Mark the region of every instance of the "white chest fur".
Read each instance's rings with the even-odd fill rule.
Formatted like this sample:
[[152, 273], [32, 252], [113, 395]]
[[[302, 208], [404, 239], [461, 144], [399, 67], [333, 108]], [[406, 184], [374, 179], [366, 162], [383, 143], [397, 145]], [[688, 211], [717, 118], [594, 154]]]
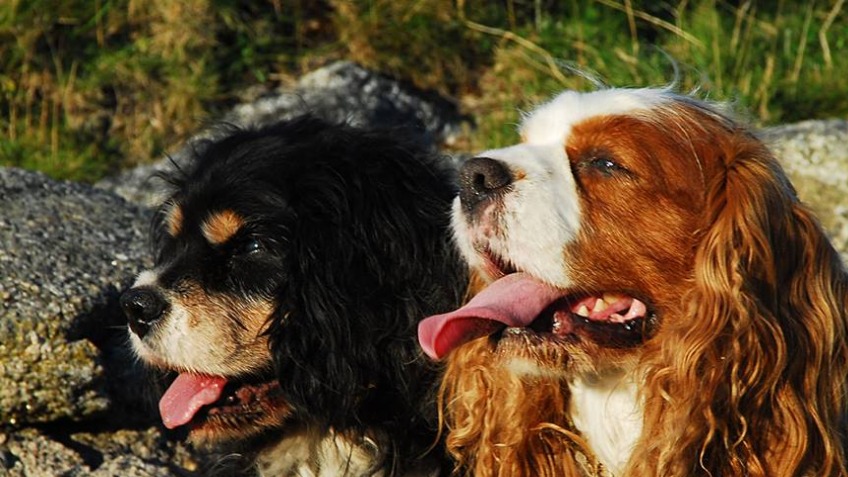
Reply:
[[369, 440], [358, 445], [351, 442], [346, 438], [332, 433], [325, 436], [317, 436], [304, 431], [291, 433], [276, 444], [262, 452], [256, 462], [259, 474], [263, 477], [285, 477], [289, 476], [308, 477], [335, 477], [343, 475], [367, 475], [379, 454], [375, 446], [370, 446]]
[[609, 470], [612, 475], [620, 476], [641, 433], [643, 423], [642, 408], [637, 396], [637, 387], [632, 375], [621, 372], [599, 376], [582, 376], [573, 380], [569, 385], [572, 394], [571, 403], [571, 414], [573, 423], [587, 441], [597, 459]]
[[[257, 471], [261, 477], [358, 477], [362, 476], [385, 477], [387, 473], [374, 468], [385, 457], [374, 441], [369, 438], [358, 439], [354, 442], [342, 435], [331, 432], [325, 435], [317, 435], [304, 430], [289, 431], [286, 436], [260, 453], [256, 462]], [[439, 472], [439, 466], [437, 462], [424, 459], [414, 468], [407, 470], [402, 477], [435, 477]]]

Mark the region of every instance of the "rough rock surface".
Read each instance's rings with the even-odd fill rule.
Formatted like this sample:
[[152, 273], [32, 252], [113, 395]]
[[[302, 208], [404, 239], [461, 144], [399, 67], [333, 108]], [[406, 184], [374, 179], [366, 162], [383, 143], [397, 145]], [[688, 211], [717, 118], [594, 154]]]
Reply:
[[183, 446], [167, 442], [156, 428], [140, 430], [117, 429], [92, 432], [75, 432], [64, 429], [48, 431], [32, 428], [25, 428], [9, 434], [0, 434], [0, 474], [16, 477], [92, 476], [97, 477], [152, 477], [191, 476], [198, 468], [198, 464]]
[[53, 181], [38, 173], [0, 168], [0, 363], [0, 475], [25, 476], [92, 475], [174, 475], [174, 470], [181, 468], [177, 456], [182, 446], [166, 443], [154, 426], [144, 372], [126, 350], [125, 322], [117, 306], [117, 297], [141, 268], [150, 264], [146, 240], [150, 212], [107, 192], [79, 184]]
[[302, 77], [294, 90], [280, 92], [257, 101], [237, 106], [228, 119], [240, 124], [268, 121], [309, 112], [333, 122], [344, 122], [356, 126], [383, 127], [409, 126], [419, 129], [429, 135], [434, 143], [451, 144], [460, 133], [463, 119], [458, 113], [457, 107], [440, 96], [420, 90], [367, 70], [351, 62], [340, 61], [314, 71]]
[[811, 206], [829, 233], [835, 245], [842, 253], [844, 259], [848, 262], [848, 120], [830, 120], [828, 121], [806, 121], [794, 124], [776, 127], [766, 130], [764, 136], [780, 159], [797, 189], [800, 198]]
[[0, 169], [0, 296], [3, 306], [0, 321], [0, 422], [41, 423], [63, 418], [86, 418], [106, 410], [112, 405], [106, 377], [106, 367], [98, 348], [114, 338], [112, 331], [124, 321], [115, 306], [116, 297], [142, 266], [149, 263], [145, 237], [150, 213], [115, 196], [78, 184], [51, 181], [38, 174], [15, 169]]
[[[294, 88], [269, 94], [254, 101], [237, 106], [221, 121], [239, 125], [256, 125], [309, 113], [337, 123], [345, 123], [355, 126], [382, 127], [409, 127], [420, 131], [425, 139], [436, 145], [451, 144], [461, 133], [463, 123], [469, 120], [459, 114], [456, 105], [434, 94], [422, 91], [367, 70], [351, 62], [340, 61], [303, 76]], [[150, 206], [159, 203], [163, 198], [161, 181], [150, 178], [157, 172], [171, 169], [170, 160], [164, 159], [156, 163], [130, 170], [99, 182], [97, 186], [114, 192], [130, 201]], [[178, 164], [185, 159], [185, 148], [172, 155]], [[195, 139], [205, 137], [209, 132], [198, 134]]]

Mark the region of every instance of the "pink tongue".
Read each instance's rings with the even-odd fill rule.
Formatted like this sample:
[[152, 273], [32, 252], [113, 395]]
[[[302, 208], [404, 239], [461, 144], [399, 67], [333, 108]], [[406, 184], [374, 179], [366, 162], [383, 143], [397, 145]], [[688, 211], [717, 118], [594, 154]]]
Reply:
[[497, 280], [482, 291], [460, 309], [449, 313], [428, 317], [419, 323], [418, 332], [419, 342], [426, 354], [434, 359], [439, 359], [458, 346], [473, 339], [490, 334], [505, 325], [511, 327], [527, 327], [549, 305], [562, 296], [562, 292], [524, 273], [514, 273]]
[[181, 372], [162, 397], [159, 403], [160, 415], [165, 426], [170, 429], [183, 425], [189, 422], [202, 406], [215, 402], [220, 396], [227, 382], [225, 378], [217, 376], [198, 375]]

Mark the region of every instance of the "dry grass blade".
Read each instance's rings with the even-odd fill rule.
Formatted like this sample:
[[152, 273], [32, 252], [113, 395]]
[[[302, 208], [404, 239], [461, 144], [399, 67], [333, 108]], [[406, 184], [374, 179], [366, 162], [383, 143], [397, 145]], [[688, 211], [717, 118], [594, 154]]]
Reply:
[[831, 53], [827, 37], [827, 33], [839, 13], [844, 6], [845, 0], [837, 0], [832, 9], [831, 9], [822, 25], [818, 35], [823, 53], [826, 69], [832, 69], [833, 66]]
[[521, 46], [527, 49], [542, 55], [549, 69], [551, 75], [564, 85], [568, 83], [565, 77], [559, 69], [556, 59], [547, 50], [524, 38], [509, 31], [483, 25], [466, 19], [463, 23], [470, 29], [484, 33], [499, 36], [505, 40], [512, 41]]
[[463, 0], [457, 0], [457, 10], [460, 20], [468, 28], [479, 32], [491, 35], [498, 36], [507, 41], [511, 41], [528, 50], [535, 52], [543, 57], [551, 75], [554, 78], [563, 85], [567, 85], [567, 80], [560, 70], [556, 59], [546, 50], [533, 42], [510, 31], [484, 25], [470, 20], [465, 16]]
[[625, 12], [627, 17], [628, 25], [630, 32], [632, 53], [634, 56], [639, 54], [639, 43], [635, 20], [635, 13], [632, 4], [632, 0], [625, 0]]
[[[655, 26], [671, 32], [697, 47], [702, 48], [704, 47], [703, 43], [697, 38], [678, 27], [668, 22], [642, 11], [633, 11], [633, 15]], [[610, 0], [594, 0], [601, 4], [618, 10], [627, 13], [627, 8], [626, 6]]]
[[807, 11], [799, 41], [800, 42], [796, 56], [794, 65], [790, 80], [792, 84], [797, 84], [800, 75], [807, 44], [807, 38], [813, 15], [813, 5], [810, 4]]

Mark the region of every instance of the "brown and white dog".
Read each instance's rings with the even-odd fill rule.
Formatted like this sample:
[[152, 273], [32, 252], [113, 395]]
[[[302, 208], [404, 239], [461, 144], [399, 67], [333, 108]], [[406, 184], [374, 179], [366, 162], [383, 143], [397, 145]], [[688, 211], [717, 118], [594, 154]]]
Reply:
[[461, 174], [462, 190], [454, 205], [454, 232], [466, 258], [491, 284], [459, 311], [426, 319], [419, 327], [419, 341], [431, 357], [447, 357], [448, 369], [441, 389], [450, 447], [464, 474], [483, 476], [627, 475], [632, 476], [749, 476], [846, 475], [844, 418], [848, 369], [848, 278], [843, 264], [816, 221], [802, 204], [773, 154], [752, 133], [713, 105], [662, 89], [611, 89], [587, 93], [565, 92], [523, 118], [521, 145], [488, 151], [464, 164]]

